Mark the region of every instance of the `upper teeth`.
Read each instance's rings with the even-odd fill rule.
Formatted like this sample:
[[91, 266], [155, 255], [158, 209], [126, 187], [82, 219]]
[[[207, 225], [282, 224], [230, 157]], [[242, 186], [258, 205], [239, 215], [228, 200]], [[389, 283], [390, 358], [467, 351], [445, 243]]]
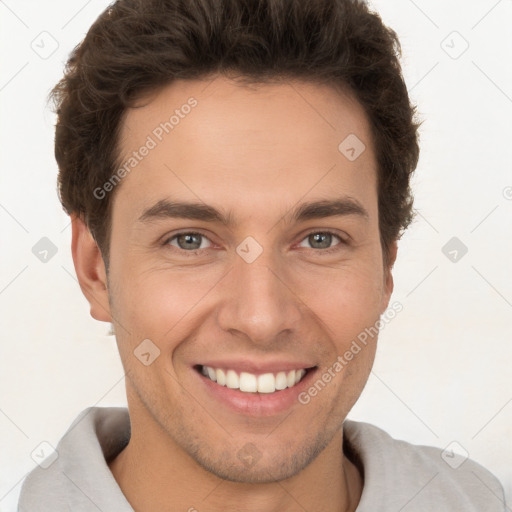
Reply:
[[277, 390], [281, 390], [295, 385], [302, 379], [306, 372], [305, 369], [292, 370], [287, 372], [282, 371], [275, 374], [268, 373], [257, 375], [246, 372], [242, 372], [239, 374], [235, 371], [231, 369], [226, 370], [213, 368], [208, 366], [202, 366], [202, 373], [211, 380], [216, 382], [220, 385], [233, 389], [239, 389], [240, 391], [247, 392], [274, 393]]

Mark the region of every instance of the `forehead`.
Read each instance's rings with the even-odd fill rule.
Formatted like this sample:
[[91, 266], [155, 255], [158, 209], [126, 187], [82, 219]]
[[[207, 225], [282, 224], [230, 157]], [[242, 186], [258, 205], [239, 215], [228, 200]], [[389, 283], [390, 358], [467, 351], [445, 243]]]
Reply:
[[[273, 84], [242, 85], [223, 76], [208, 80], [177, 80], [145, 99], [140, 106], [128, 110], [123, 120], [119, 142], [120, 162], [127, 169], [114, 199], [125, 210], [122, 214], [135, 216], [160, 200], [175, 197], [202, 202], [230, 210], [230, 204], [250, 215], [258, 208], [269, 212], [269, 205], [293, 205], [302, 197], [308, 200], [357, 195], [360, 202], [372, 202], [376, 192], [376, 166], [369, 124], [362, 106], [348, 93], [328, 86], [296, 81]], [[125, 165], [129, 160], [134, 166]]]

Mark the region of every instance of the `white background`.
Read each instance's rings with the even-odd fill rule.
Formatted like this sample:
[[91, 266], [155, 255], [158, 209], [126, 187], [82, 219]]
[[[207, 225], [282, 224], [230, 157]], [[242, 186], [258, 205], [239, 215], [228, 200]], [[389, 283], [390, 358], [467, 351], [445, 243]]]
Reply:
[[[380, 0], [371, 3], [386, 23], [397, 31], [402, 43], [404, 76], [424, 123], [421, 129], [421, 157], [414, 182], [418, 218], [401, 241], [395, 272], [395, 300], [402, 302], [404, 310], [382, 331], [374, 371], [350, 418], [377, 424], [398, 439], [445, 448], [454, 440], [475, 459], [500, 478], [512, 505], [512, 349], [510, 324], [512, 317], [512, 40], [510, 35], [512, 1]], [[106, 336], [110, 325], [93, 320], [77, 283], [70, 252], [71, 229], [56, 196], [56, 165], [53, 155], [54, 117], [45, 104], [46, 94], [61, 76], [66, 57], [107, 4], [105, 0], [43, 2], [6, 0], [0, 2], [1, 44], [0, 92], [1, 148], [0, 224], [1, 228], [0, 303], [2, 334], [0, 365], [0, 512], [15, 510], [22, 479], [36, 465], [29, 455], [44, 440], [55, 446], [74, 418], [87, 406], [125, 405], [123, 372], [113, 337]], [[59, 250], [46, 264], [35, 257], [31, 248], [46, 235]], [[469, 248], [467, 254], [452, 263], [441, 249], [454, 235]], [[46, 51], [59, 44], [54, 54], [42, 59], [30, 46], [41, 45], [44, 37]]]

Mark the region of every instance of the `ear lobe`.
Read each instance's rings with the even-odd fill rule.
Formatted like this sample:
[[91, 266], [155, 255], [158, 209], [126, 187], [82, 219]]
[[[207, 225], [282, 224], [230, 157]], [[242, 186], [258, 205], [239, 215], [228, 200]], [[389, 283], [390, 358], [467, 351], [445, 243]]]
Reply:
[[100, 321], [110, 322], [112, 321], [108, 296], [107, 282], [105, 265], [99, 248], [97, 244], [83, 220], [72, 213], [71, 217], [72, 225], [72, 255], [75, 269], [81, 290], [88, 301], [90, 305], [90, 313], [93, 318]]

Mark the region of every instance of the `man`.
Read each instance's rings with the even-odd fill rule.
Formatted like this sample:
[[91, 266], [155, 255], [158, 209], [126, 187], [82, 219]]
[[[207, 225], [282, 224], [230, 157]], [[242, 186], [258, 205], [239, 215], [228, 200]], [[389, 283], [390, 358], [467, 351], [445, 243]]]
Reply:
[[411, 220], [412, 204], [408, 181], [418, 162], [417, 127], [398, 61], [399, 44], [395, 34], [362, 2], [343, 0], [180, 1], [120, 0], [104, 11], [71, 56], [66, 75], [53, 92], [57, 104], [56, 153], [61, 203], [72, 218], [72, 253], [79, 282], [95, 319], [112, 323], [125, 372], [128, 408], [89, 408], [77, 418], [57, 447], [59, 458], [46, 469], [36, 469], [23, 484], [18, 510], [187, 511], [396, 511], [403, 510], [504, 511], [503, 489], [495, 477], [470, 459], [454, 470], [441, 459], [441, 450], [397, 441], [375, 426], [345, 419], [364, 388], [375, 356], [379, 319], [388, 309], [393, 288], [392, 267], [397, 255], [397, 241]]

